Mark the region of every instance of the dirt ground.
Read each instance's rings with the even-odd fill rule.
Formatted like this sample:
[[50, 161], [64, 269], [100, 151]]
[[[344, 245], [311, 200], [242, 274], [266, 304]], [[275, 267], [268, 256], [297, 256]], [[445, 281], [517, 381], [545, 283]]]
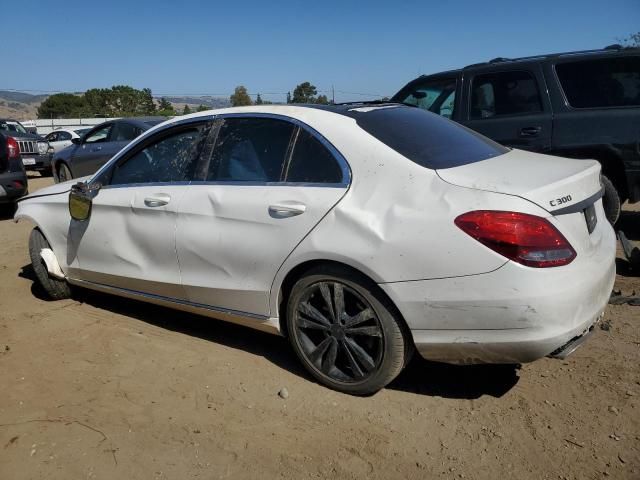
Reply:
[[[72, 300], [49, 302], [35, 283], [27, 252], [29, 223], [14, 224], [7, 214], [0, 218], [0, 479], [122, 479], [367, 478], [565, 479], [640, 478], [640, 306], [609, 306], [604, 320], [609, 330], [599, 329], [585, 345], [565, 361], [545, 359], [518, 368], [494, 366], [456, 367], [430, 363], [416, 357], [401, 376], [383, 391], [366, 399], [339, 394], [314, 383], [301, 367], [284, 339], [212, 320], [95, 293], [81, 292]], [[616, 287], [627, 294], [640, 291], [640, 277], [620, 264]], [[631, 239], [640, 240], [640, 209], [625, 212], [621, 223]], [[30, 178], [30, 191], [51, 183], [51, 179]], [[277, 396], [282, 387], [288, 390], [288, 399]]]

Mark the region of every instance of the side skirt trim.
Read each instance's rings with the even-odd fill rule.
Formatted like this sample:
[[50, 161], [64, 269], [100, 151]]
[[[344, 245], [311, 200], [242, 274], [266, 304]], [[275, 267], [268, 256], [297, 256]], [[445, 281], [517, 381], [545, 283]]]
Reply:
[[204, 316], [245, 326], [276, 335], [281, 335], [278, 318], [271, 317], [195, 303], [132, 290], [125, 289], [77, 279], [67, 278], [67, 280], [70, 284], [85, 288], [132, 299], [146, 302]]

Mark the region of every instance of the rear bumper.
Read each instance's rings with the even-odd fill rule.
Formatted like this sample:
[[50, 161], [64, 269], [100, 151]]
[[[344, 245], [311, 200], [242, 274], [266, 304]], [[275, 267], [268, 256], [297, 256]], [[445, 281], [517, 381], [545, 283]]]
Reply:
[[15, 172], [11, 173], [0, 173], [0, 203], [7, 203], [12, 202], [26, 194], [28, 189], [27, 177], [25, 172]]
[[485, 363], [525, 363], [552, 354], [587, 332], [601, 317], [606, 307], [615, 278], [615, 235], [608, 225], [603, 230], [600, 246], [590, 255], [580, 255], [569, 265], [557, 268], [535, 269], [509, 262], [493, 272], [465, 277], [384, 284], [380, 285], [399, 309], [409, 326], [418, 351], [425, 359], [460, 364]]

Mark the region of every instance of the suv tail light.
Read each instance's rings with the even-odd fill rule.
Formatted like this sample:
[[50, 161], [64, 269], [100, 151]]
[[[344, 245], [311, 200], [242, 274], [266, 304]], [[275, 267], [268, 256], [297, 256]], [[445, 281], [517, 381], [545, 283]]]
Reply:
[[560, 266], [568, 264], [576, 257], [576, 253], [563, 235], [547, 220], [541, 217], [522, 213], [513, 212], [480, 210], [466, 213], [459, 216], [455, 219], [455, 224], [466, 233], [491, 249], [509, 259], [527, 266], [539, 268]]
[[9, 159], [15, 159], [19, 157], [20, 155], [20, 151], [18, 142], [12, 137], [7, 137], [7, 154]]

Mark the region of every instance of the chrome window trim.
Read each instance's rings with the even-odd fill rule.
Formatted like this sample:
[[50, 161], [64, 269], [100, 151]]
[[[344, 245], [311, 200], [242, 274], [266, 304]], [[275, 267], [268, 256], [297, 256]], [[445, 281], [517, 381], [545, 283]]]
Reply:
[[180, 120], [154, 130], [135, 139], [95, 173], [87, 183], [91, 185], [94, 181], [115, 163], [150, 136], [177, 127], [194, 123], [213, 121], [226, 118], [269, 118], [288, 122], [306, 131], [317, 139], [324, 147], [328, 149], [340, 166], [342, 173], [342, 182], [336, 183], [292, 182], [260, 182], [238, 181], [204, 181], [196, 180], [188, 182], [157, 182], [114, 185], [104, 185], [100, 189], [109, 189], [149, 186], [221, 185], [246, 186], [274, 186], [344, 188], [350, 185], [352, 177], [351, 168], [344, 156], [322, 135], [310, 126], [295, 118], [284, 115], [267, 113], [228, 113], [216, 115], [209, 115]]
[[151, 186], [155, 187], [162, 186], [255, 186], [262, 187], [266, 186], [275, 187], [302, 187], [325, 188], [345, 188], [349, 184], [339, 183], [323, 183], [301, 182], [271, 182], [237, 181], [183, 181], [179, 182], [160, 182], [138, 183], [115, 185], [104, 185], [100, 190], [134, 187], [144, 187]]

